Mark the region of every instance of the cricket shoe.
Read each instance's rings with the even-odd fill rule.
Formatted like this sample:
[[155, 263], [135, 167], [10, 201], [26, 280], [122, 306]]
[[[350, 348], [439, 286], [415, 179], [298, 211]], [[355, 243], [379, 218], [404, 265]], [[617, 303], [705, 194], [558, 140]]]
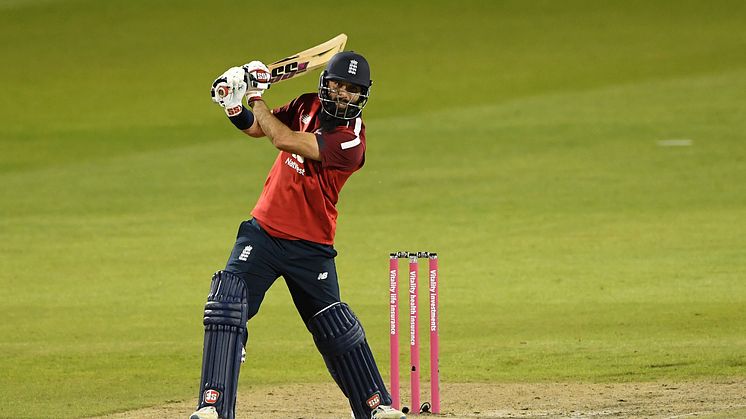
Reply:
[[206, 406], [194, 412], [188, 419], [220, 419], [214, 406]]
[[381, 405], [371, 412], [371, 419], [406, 419], [406, 415], [400, 411], [389, 406], [385, 406]]

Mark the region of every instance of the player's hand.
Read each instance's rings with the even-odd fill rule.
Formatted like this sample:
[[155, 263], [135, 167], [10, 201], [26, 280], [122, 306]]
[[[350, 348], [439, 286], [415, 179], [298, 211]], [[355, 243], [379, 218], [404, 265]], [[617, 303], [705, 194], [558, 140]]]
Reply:
[[247, 91], [246, 95], [248, 103], [261, 98], [265, 90], [270, 88], [270, 80], [271, 76], [268, 67], [260, 61], [252, 61], [247, 64], [243, 65], [243, 69], [245, 70], [249, 84], [250, 85]]
[[230, 115], [229, 110], [242, 107], [242, 101], [243, 97], [246, 93], [248, 87], [247, 72], [241, 67], [232, 67], [214, 81], [211, 88], [211, 96], [213, 101], [225, 108], [227, 113]]

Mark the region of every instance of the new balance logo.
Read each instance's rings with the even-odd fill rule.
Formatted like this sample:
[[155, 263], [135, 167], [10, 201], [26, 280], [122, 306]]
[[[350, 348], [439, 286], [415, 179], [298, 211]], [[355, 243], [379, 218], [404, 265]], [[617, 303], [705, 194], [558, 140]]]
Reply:
[[323, 273], [319, 273], [317, 280], [326, 280], [328, 277], [328, 272], [321, 272]]
[[355, 60], [351, 60], [349, 64], [348, 71], [349, 74], [356, 75], [358, 62]]
[[242, 251], [238, 259], [242, 261], [247, 261], [249, 255], [250, 255], [253, 248], [253, 247], [249, 245], [250, 246], [246, 246]]

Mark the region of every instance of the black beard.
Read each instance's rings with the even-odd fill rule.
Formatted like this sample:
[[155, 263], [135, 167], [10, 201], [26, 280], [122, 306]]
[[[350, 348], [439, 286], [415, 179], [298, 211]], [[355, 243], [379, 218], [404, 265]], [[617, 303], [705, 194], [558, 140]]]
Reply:
[[323, 132], [328, 132], [333, 130], [338, 126], [347, 124], [347, 121], [339, 118], [334, 117], [326, 112], [322, 109], [318, 115], [319, 125], [319, 129]]

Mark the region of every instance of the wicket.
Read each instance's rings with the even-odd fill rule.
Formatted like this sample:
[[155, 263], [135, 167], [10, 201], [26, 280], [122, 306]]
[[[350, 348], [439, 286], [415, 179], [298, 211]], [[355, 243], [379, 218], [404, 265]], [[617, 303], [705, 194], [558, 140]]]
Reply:
[[[400, 387], [399, 346], [399, 259], [409, 259], [409, 296], [410, 359], [411, 363], [410, 372], [411, 400], [412, 413], [440, 413], [439, 362], [438, 281], [438, 258], [437, 253], [429, 252], [391, 252], [390, 257], [390, 285], [389, 289], [390, 299], [390, 362], [392, 406], [399, 409], [401, 405]], [[420, 257], [429, 259], [429, 305], [430, 319], [429, 323], [430, 339], [430, 369], [431, 403], [420, 404], [420, 367], [419, 344], [418, 311], [418, 274]]]

